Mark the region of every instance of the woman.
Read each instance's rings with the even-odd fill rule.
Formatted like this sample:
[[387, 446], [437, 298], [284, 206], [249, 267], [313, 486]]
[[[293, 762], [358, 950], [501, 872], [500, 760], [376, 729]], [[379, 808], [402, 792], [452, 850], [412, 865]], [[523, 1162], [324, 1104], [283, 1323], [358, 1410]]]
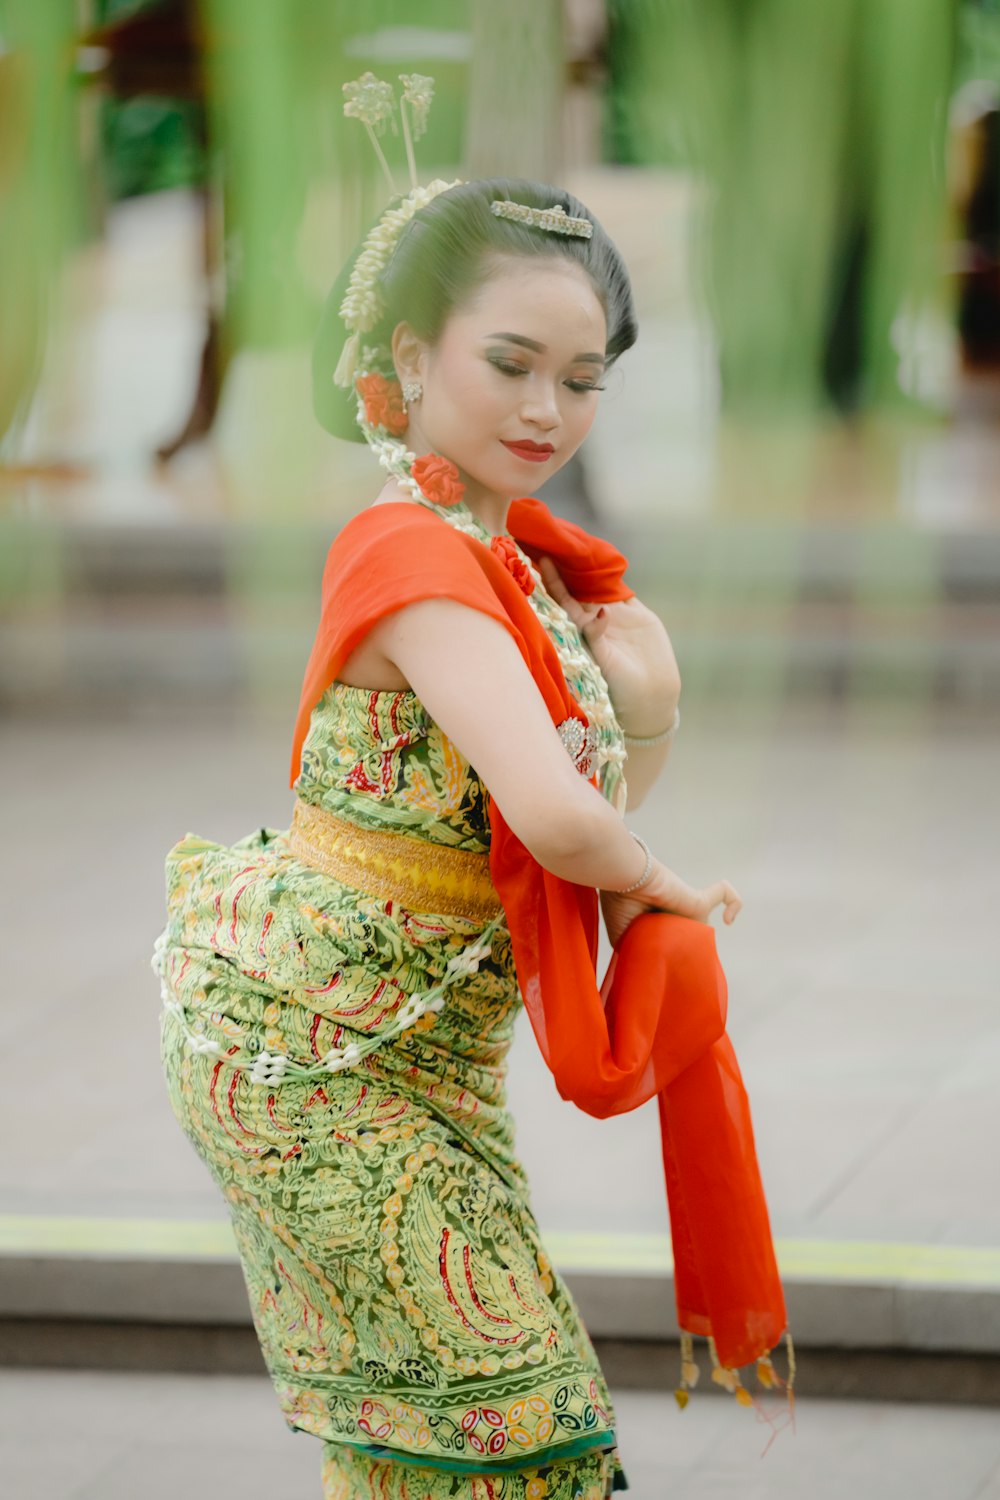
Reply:
[[[685, 1213], [684, 1103], [670, 1125], [668, 1091], [724, 1044], [724, 989], [707, 918], [718, 905], [731, 923], [742, 902], [727, 880], [696, 891], [652, 855], [621, 821], [661, 770], [678, 716], [679, 672], [665, 629], [623, 582], [624, 557], [522, 495], [571, 458], [595, 420], [603, 374], [637, 336], [628, 277], [616, 248], [578, 199], [536, 183], [489, 181], [419, 188], [385, 214], [331, 293], [314, 352], [316, 412], [330, 432], [368, 439], [390, 475], [380, 493], [335, 538], [327, 558], [320, 625], [305, 677], [290, 770], [296, 797], [290, 830], [258, 829], [229, 848], [189, 834], [167, 854], [169, 924], [155, 955], [164, 983], [163, 1063], [174, 1112], [227, 1198], [258, 1335], [287, 1423], [323, 1439], [326, 1497], [598, 1500], [625, 1486], [607, 1385], [571, 1297], [540, 1241], [505, 1099], [506, 1054], [522, 1000], [562, 1092], [604, 1115], [660, 1093], [672, 1215]], [[604, 1012], [593, 981], [595, 890], [622, 963]], [[763, 1361], [784, 1323], [771, 1285], [770, 1322], [739, 1308], [753, 1340], [726, 1346]], [[687, 1329], [721, 1333], [697, 1302], [710, 1265], [692, 1262]], [[669, 1016], [659, 997], [635, 1005], [637, 964], [645, 988], [699, 996]], [[667, 925], [685, 935], [684, 964], [660, 942]]]

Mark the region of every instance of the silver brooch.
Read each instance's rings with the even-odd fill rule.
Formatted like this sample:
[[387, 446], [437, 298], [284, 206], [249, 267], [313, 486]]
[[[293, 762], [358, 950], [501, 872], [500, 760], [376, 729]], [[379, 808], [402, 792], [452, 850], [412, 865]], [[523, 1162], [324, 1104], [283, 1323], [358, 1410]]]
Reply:
[[596, 729], [590, 724], [585, 724], [576, 718], [568, 718], [557, 726], [560, 737], [576, 768], [585, 776], [589, 778], [593, 771], [593, 761], [598, 749], [598, 737]]

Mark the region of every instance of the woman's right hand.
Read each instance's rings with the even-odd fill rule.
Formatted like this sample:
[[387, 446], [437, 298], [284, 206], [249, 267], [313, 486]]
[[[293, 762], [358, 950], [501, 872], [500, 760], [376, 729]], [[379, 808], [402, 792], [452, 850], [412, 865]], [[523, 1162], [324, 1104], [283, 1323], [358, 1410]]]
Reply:
[[653, 870], [648, 881], [637, 891], [624, 895], [608, 890], [601, 890], [599, 894], [606, 928], [612, 945], [616, 946], [631, 922], [646, 911], [668, 911], [707, 923], [711, 913], [720, 904], [724, 906], [723, 920], [729, 926], [742, 908], [742, 900], [729, 881], [720, 880], [700, 890], [693, 887], [654, 857]]

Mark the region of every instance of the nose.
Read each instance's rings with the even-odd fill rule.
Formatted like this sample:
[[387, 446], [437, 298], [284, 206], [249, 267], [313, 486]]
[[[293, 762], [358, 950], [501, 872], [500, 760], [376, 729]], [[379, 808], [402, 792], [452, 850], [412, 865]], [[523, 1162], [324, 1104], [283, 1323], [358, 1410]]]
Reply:
[[523, 421], [536, 427], [545, 432], [549, 432], [559, 425], [560, 414], [553, 384], [548, 381], [532, 381], [530, 390], [525, 391], [520, 414]]

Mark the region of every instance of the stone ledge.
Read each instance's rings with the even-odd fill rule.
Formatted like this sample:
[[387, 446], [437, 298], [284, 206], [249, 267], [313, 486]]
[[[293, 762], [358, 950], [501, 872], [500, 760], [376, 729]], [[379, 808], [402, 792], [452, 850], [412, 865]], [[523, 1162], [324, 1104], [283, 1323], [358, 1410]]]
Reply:
[[[250, 1322], [245, 1286], [238, 1261], [78, 1256], [7, 1255], [0, 1260], [0, 1317], [45, 1318], [238, 1327]], [[890, 1281], [815, 1280], [784, 1276], [790, 1327], [797, 1346], [1000, 1355], [1000, 1289], [972, 1284], [897, 1285]], [[661, 1340], [675, 1335], [673, 1280], [671, 1275], [614, 1271], [578, 1271], [562, 1268], [590, 1332], [596, 1337]]]
[[[237, 1328], [250, 1324], [247, 1294], [228, 1222], [89, 1219], [0, 1216], [0, 1318]], [[1000, 1253], [989, 1248], [779, 1239], [776, 1243], [793, 1337], [797, 1347], [1000, 1357]], [[654, 1235], [547, 1232], [548, 1253], [564, 1275], [594, 1338], [668, 1342], [676, 1336], [673, 1283], [668, 1247]]]

